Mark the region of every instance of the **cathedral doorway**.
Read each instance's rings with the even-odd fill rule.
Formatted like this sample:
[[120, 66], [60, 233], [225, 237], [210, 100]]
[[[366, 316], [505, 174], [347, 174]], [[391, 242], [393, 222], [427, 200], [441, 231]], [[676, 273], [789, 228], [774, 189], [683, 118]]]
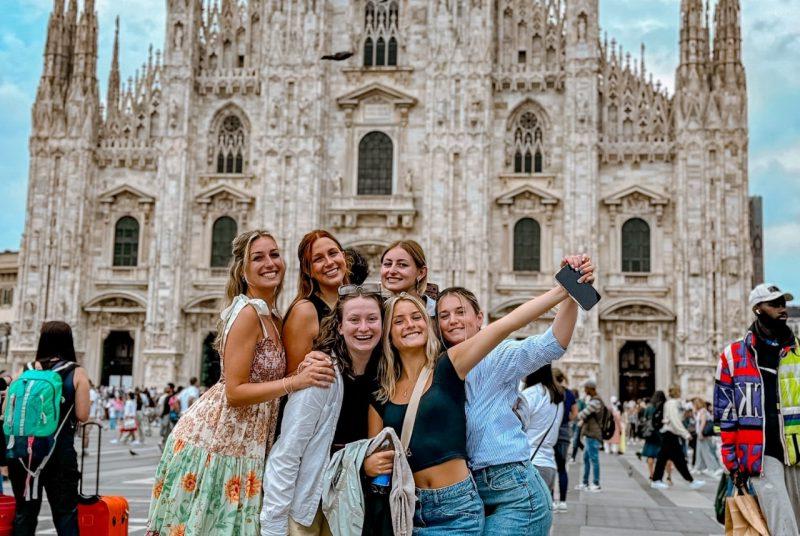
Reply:
[[103, 350], [101, 384], [128, 390], [133, 387], [133, 372], [134, 340], [129, 331], [111, 331], [103, 343]]
[[217, 332], [209, 332], [203, 341], [202, 350], [201, 370], [200, 379], [202, 385], [206, 387], [211, 387], [219, 381], [221, 374], [221, 366], [220, 357], [214, 346], [214, 342], [217, 336]]
[[655, 388], [655, 358], [653, 350], [645, 341], [626, 341], [619, 353], [619, 397], [621, 401], [644, 398], [648, 399], [653, 395]]

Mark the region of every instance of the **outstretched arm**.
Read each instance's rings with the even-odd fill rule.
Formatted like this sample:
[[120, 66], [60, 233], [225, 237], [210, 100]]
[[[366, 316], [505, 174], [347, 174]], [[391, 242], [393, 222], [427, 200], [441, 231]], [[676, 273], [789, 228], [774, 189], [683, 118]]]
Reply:
[[[552, 326], [553, 334], [563, 348], [565, 348], [569, 345], [577, 319], [578, 309], [577, 303], [573, 299], [568, 299], [562, 302], [557, 313]], [[574, 269], [581, 270], [582, 276], [578, 281], [590, 283], [594, 282], [594, 266], [591, 261], [590, 257], [584, 254], [568, 256], [561, 260], [561, 269], [569, 263]]]
[[545, 293], [519, 306], [510, 313], [481, 330], [474, 336], [450, 348], [448, 354], [459, 377], [463, 380], [469, 372], [473, 368], [503, 340], [516, 330], [535, 320], [543, 314], [568, 297], [566, 290], [558, 285]]

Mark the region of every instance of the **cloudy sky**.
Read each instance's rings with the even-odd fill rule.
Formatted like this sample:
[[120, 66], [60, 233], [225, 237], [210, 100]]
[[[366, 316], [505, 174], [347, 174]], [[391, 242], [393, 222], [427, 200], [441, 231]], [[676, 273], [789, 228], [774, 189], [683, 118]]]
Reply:
[[[750, 134], [750, 192], [764, 197], [765, 221], [766, 277], [800, 297], [800, 275], [791, 262], [800, 262], [800, 25], [800, 3], [796, 0], [743, 0], [744, 60], [748, 75]], [[24, 222], [28, 159], [27, 140], [30, 129], [30, 111], [40, 74], [48, 14], [53, 0], [3, 0], [4, 8], [0, 28], [0, 140], [0, 249], [18, 249]], [[637, 55], [641, 43], [645, 43], [647, 68], [669, 88], [674, 86], [674, 70], [678, 59], [679, 0], [600, 0], [601, 28]], [[166, 0], [96, 0], [100, 29], [99, 73], [101, 89], [105, 93], [113, 36], [113, 17], [121, 16], [121, 64], [124, 78], [130, 77], [146, 58], [149, 44], [162, 49]]]

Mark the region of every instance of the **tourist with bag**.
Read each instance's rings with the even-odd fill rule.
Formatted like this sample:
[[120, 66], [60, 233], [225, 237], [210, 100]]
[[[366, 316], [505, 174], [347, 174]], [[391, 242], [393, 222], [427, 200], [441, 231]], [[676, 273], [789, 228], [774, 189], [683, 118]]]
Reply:
[[[9, 387], [4, 410], [4, 431], [8, 438], [6, 454], [9, 474], [16, 502], [16, 510], [13, 534], [17, 536], [33, 536], [36, 532], [37, 521], [42, 502], [42, 489], [46, 492], [56, 531], [61, 536], [78, 536], [77, 504], [79, 475], [74, 437], [78, 422], [86, 422], [89, 418], [90, 402], [88, 377], [84, 369], [77, 365], [71, 327], [64, 322], [50, 321], [42, 325], [35, 360]], [[34, 400], [42, 401], [42, 411], [27, 411]]]
[[416, 297], [403, 293], [389, 299], [385, 305], [384, 326], [384, 352], [379, 367], [380, 388], [370, 409], [369, 424], [370, 435], [377, 435], [386, 425], [397, 431], [408, 425], [404, 418], [412, 398], [423, 395], [414, 421], [407, 455], [414, 477], [418, 499], [414, 517], [414, 535], [421, 536], [450, 534], [481, 535], [484, 527], [484, 509], [474, 480], [467, 465], [467, 432], [465, 378], [472, 369], [511, 333], [533, 321], [569, 296], [560, 285], [542, 295], [525, 303], [468, 339], [442, 351], [426, 306]]
[[[584, 384], [584, 391], [586, 398], [585, 408], [578, 413], [578, 419], [581, 435], [584, 439], [583, 474], [582, 483], [574, 488], [580, 491], [599, 492], [603, 490], [600, 485], [600, 473], [599, 452], [602, 446], [604, 438], [604, 428], [601, 423], [609, 421], [606, 414], [610, 412], [606, 407], [602, 399], [598, 395], [596, 382], [588, 379]], [[592, 472], [592, 483], [588, 481]]]
[[[332, 533], [320, 507], [323, 490], [321, 484], [322, 474], [332, 454], [344, 448], [347, 444], [367, 438], [367, 417], [371, 394], [377, 389], [376, 371], [381, 352], [383, 302], [378, 284], [344, 285], [338, 289], [339, 298], [331, 314], [324, 318], [313, 348], [332, 357], [336, 381], [329, 387], [314, 387], [290, 394], [286, 405], [280, 435], [269, 454], [264, 473], [264, 499], [260, 517], [263, 536], [318, 536]], [[364, 468], [367, 477], [379, 476], [390, 464], [394, 453], [371, 458]]]
[[727, 345], [720, 356], [715, 377], [714, 400], [714, 419], [720, 430], [723, 464], [735, 482], [750, 481], [772, 536], [800, 535], [800, 450], [797, 445], [800, 432], [800, 344], [788, 324], [787, 302], [794, 298], [772, 284], [759, 284], [751, 291], [748, 304], [756, 317], [743, 338]]
[[713, 417], [706, 407], [707, 405], [705, 401], [699, 397], [694, 399], [693, 403], [695, 410], [695, 427], [697, 438], [695, 447], [696, 455], [696, 462], [694, 466], [694, 470], [710, 476], [718, 477], [722, 472], [722, 468], [716, 451], [714, 426]]
[[[663, 417], [663, 406], [666, 401], [666, 397], [663, 391], [657, 390], [652, 396], [650, 401], [644, 411], [642, 421], [640, 425], [640, 435], [644, 440], [644, 445], [639, 457], [646, 457], [649, 473], [649, 479], [652, 481], [655, 463], [661, 448], [661, 435], [660, 430]], [[671, 465], [667, 465], [667, 480], [671, 483]]]
[[165, 536], [172, 534], [251, 536], [258, 534], [262, 494], [262, 479], [265, 459], [272, 445], [278, 413], [278, 398], [291, 392], [314, 386], [328, 386], [333, 380], [333, 372], [328, 365], [313, 364], [294, 376], [285, 377], [286, 362], [280, 335], [280, 317], [275, 307], [283, 281], [285, 266], [275, 239], [267, 231], [256, 230], [242, 233], [233, 240], [232, 257], [216, 346], [221, 356], [222, 375], [220, 381], [209, 389], [183, 414], [168, 438], [155, 477], [146, 530], [148, 536]]

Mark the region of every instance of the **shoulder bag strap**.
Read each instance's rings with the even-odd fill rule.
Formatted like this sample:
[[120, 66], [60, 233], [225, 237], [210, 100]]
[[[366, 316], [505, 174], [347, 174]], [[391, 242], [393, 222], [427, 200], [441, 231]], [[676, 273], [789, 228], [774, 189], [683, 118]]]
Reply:
[[539, 442], [530, 459], [532, 461], [535, 457], [543, 443], [550, 431], [558, 416], [558, 411], [557, 409], [553, 419]]
[[407, 456], [411, 455], [409, 447], [418, 409], [419, 403], [428, 379], [433, 370], [428, 367], [424, 367], [418, 378], [411, 396], [404, 418], [400, 439]]

